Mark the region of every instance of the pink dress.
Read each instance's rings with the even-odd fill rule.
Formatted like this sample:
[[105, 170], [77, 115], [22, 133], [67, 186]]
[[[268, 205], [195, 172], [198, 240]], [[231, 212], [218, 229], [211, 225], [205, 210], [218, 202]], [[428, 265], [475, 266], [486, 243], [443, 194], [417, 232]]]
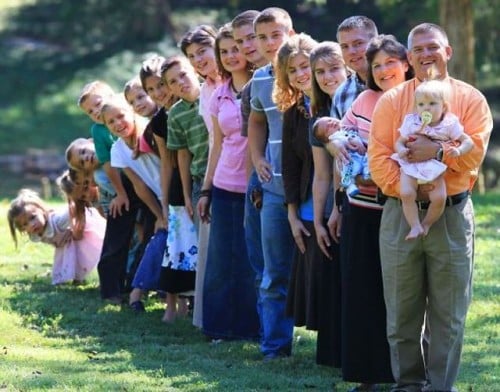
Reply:
[[41, 236], [35, 235], [30, 236], [31, 241], [42, 242], [56, 246], [55, 250], [52, 274], [52, 284], [55, 285], [76, 280], [83, 280], [96, 266], [99, 260], [105, 231], [106, 221], [94, 208], [86, 209], [86, 222], [82, 240], [71, 240], [63, 246], [57, 247], [56, 244], [58, 244], [70, 228], [69, 212], [66, 210], [62, 212], [57, 212], [53, 211], [49, 212], [47, 226], [45, 230]]
[[[464, 130], [457, 117], [451, 113], [447, 113], [441, 122], [435, 126], [425, 126], [423, 130], [419, 132], [422, 124], [419, 114], [413, 113], [405, 116], [403, 123], [400, 129], [400, 134], [406, 138], [412, 135], [419, 134], [425, 135], [433, 140], [442, 142], [452, 140], [458, 140]], [[431, 159], [426, 161], [421, 162], [411, 163], [399, 157], [397, 153], [393, 153], [391, 157], [393, 160], [397, 161], [405, 174], [417, 179], [419, 183], [431, 182], [445, 172], [447, 168], [445, 164], [435, 159]]]

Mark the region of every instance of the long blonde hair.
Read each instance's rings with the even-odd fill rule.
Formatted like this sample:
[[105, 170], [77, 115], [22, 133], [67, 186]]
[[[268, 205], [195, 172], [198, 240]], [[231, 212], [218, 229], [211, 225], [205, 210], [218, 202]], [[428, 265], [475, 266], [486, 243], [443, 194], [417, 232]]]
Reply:
[[298, 102], [303, 96], [303, 92], [297, 89], [293, 88], [290, 84], [288, 76], [288, 69], [290, 61], [293, 57], [301, 54], [309, 59], [311, 53], [318, 43], [308, 35], [304, 33], [300, 33], [292, 36], [281, 46], [278, 52], [275, 70], [275, 78], [272, 96], [273, 102], [276, 103], [278, 110], [283, 112]]

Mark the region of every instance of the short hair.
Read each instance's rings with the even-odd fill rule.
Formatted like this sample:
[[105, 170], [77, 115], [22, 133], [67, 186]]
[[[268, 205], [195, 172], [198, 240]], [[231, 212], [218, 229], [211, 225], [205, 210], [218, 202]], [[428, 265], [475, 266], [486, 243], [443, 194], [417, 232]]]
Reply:
[[411, 79], [414, 75], [413, 69], [407, 59], [407, 48], [402, 44], [392, 35], [387, 35], [381, 34], [371, 39], [369, 43], [365, 54], [368, 64], [369, 70], [367, 78], [367, 87], [376, 91], [381, 91], [381, 89], [374, 81], [372, 69], [371, 69], [374, 59], [378, 52], [383, 51], [387, 53], [388, 55], [408, 64], [408, 69], [405, 74], [405, 80]]
[[258, 24], [265, 23], [279, 23], [288, 30], [293, 30], [293, 25], [292, 20], [288, 12], [282, 8], [276, 7], [269, 7], [260, 12], [253, 22], [254, 30]]
[[377, 27], [374, 21], [369, 18], [365, 16], [359, 15], [355, 15], [357, 16], [352, 16], [345, 19], [340, 24], [337, 29], [337, 40], [339, 40], [339, 33], [341, 32], [350, 31], [356, 29], [364, 30], [369, 36], [371, 38], [378, 35]]
[[77, 100], [77, 104], [81, 107], [83, 103], [87, 100], [90, 95], [100, 95], [104, 97], [110, 96], [115, 93], [111, 86], [105, 82], [100, 80], [96, 80], [86, 84], [84, 87], [83, 87]]
[[143, 86], [139, 77], [140, 76], [134, 76], [134, 77], [125, 83], [123, 92], [125, 97], [127, 97], [127, 94], [132, 90], [138, 88], [144, 90]]
[[145, 89], [145, 82], [148, 77], [153, 76], [161, 77], [161, 68], [165, 60], [165, 57], [157, 55], [153, 55], [142, 62], [141, 67], [139, 72], [139, 76], [143, 89]]
[[181, 65], [189, 67], [196, 75], [196, 72], [191, 64], [187, 58], [183, 56], [179, 55], [174, 55], [169, 57], [163, 62], [163, 63], [161, 67], [161, 76], [164, 81], [167, 82], [165, 79], [165, 75], [168, 70], [176, 65]]
[[316, 64], [320, 59], [330, 64], [334, 62], [339, 62], [345, 65], [347, 77], [351, 75], [353, 71], [348, 68], [344, 60], [340, 46], [337, 42], [329, 41], [323, 41], [316, 46], [310, 53], [310, 60], [312, 76], [311, 112], [313, 116], [317, 116], [320, 112], [325, 111], [329, 112], [331, 104], [332, 97], [328, 94], [322, 91], [314, 75]]
[[233, 19], [231, 22], [231, 26], [233, 29], [243, 27], [241, 26], [251, 25], [253, 26], [254, 21], [259, 14], [260, 12], [256, 10], [246, 10], [239, 14], [235, 17]]
[[183, 54], [187, 56], [187, 49], [190, 45], [195, 43], [204, 46], [214, 47], [215, 43], [215, 39], [217, 34], [216, 30], [211, 26], [206, 24], [202, 24], [194, 28], [186, 33], [181, 39], [179, 46]]
[[319, 129], [320, 123], [324, 121], [330, 117], [326, 116], [321, 116], [323, 117], [318, 117], [314, 122], [311, 129], [312, 131], [312, 135], [319, 141], [324, 144], [328, 142], [329, 141], [327, 137], [323, 137], [325, 136], [319, 134]]
[[409, 33], [407, 43], [409, 51], [412, 49], [413, 41], [413, 37], [418, 34], [437, 33], [441, 39], [441, 43], [445, 46], [449, 46], [449, 42], [447, 34], [445, 30], [440, 26], [436, 24], [430, 23], [421, 23], [413, 28]]
[[288, 76], [288, 67], [291, 59], [300, 54], [304, 55], [309, 59], [311, 52], [318, 43], [308, 35], [304, 33], [294, 35], [283, 43], [278, 52], [275, 70], [276, 74], [272, 95], [272, 99], [276, 104], [279, 111], [284, 111], [298, 102], [303, 95], [303, 92], [291, 87]]

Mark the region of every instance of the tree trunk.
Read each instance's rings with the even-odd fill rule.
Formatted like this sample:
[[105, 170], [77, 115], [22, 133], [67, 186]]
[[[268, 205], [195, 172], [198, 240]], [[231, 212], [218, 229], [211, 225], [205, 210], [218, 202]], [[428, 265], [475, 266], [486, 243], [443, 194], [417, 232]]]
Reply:
[[[475, 75], [475, 57], [474, 48], [475, 38], [472, 0], [439, 0], [440, 10], [440, 18], [441, 24], [447, 33], [451, 45], [453, 49], [453, 57], [449, 64], [448, 69], [450, 76], [465, 81], [470, 84], [474, 85], [476, 80]], [[485, 194], [485, 179], [483, 170], [480, 168], [478, 174], [478, 180], [475, 185], [475, 189], [481, 194]]]
[[472, 0], [439, 0], [440, 12], [440, 18], [441, 24], [447, 33], [450, 43], [453, 48], [453, 56], [448, 69], [451, 76], [471, 84], [475, 85], [475, 63], [474, 48], [475, 36], [474, 31], [473, 8]]

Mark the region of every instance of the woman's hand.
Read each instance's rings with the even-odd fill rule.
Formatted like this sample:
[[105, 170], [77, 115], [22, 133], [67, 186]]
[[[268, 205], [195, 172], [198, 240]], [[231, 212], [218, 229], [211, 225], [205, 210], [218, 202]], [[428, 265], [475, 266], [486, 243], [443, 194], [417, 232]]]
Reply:
[[306, 249], [306, 247], [303, 236], [310, 237], [310, 233], [305, 227], [300, 219], [296, 218], [289, 218], [289, 222], [293, 237], [298, 248], [301, 253], [304, 254]]
[[331, 239], [325, 226], [323, 225], [316, 225], [315, 223], [315, 229], [317, 240], [318, 245], [323, 254], [329, 259], [331, 260], [332, 258], [331, 252], [329, 251], [331, 244]]
[[200, 219], [203, 223], [210, 223], [211, 218], [210, 213], [210, 197], [208, 196], [200, 196], [197, 206], [197, 212]]
[[350, 159], [349, 152], [347, 148], [347, 141], [338, 139], [335, 139], [325, 145], [325, 147], [330, 154], [337, 160], [338, 160], [343, 164], [349, 163]]
[[154, 228], [154, 229], [155, 234], [158, 230], [163, 229], [167, 230], [168, 232], [168, 222], [163, 216], [161, 217], [157, 217]]
[[336, 243], [339, 243], [340, 239], [341, 229], [342, 219], [342, 215], [339, 211], [337, 206], [335, 206], [332, 211], [327, 223], [328, 229], [330, 235]]

